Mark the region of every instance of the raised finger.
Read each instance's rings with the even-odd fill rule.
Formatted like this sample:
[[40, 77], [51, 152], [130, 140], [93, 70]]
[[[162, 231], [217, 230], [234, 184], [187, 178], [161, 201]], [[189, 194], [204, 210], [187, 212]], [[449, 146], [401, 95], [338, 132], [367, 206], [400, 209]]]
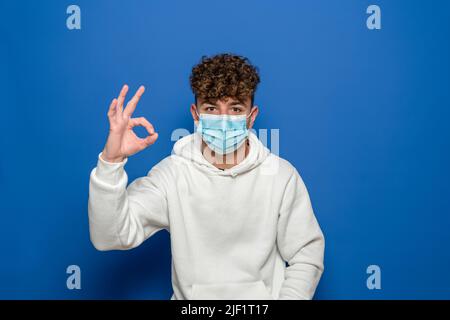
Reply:
[[143, 94], [145, 90], [145, 87], [141, 85], [137, 91], [136, 92], [132, 99], [128, 102], [126, 107], [123, 113], [125, 117], [126, 116], [131, 116], [133, 113], [139, 100]]
[[123, 103], [128, 90], [128, 86], [125, 84], [122, 88], [120, 92], [119, 96], [117, 100], [117, 104], [116, 111], [119, 111], [121, 114], [123, 110]]

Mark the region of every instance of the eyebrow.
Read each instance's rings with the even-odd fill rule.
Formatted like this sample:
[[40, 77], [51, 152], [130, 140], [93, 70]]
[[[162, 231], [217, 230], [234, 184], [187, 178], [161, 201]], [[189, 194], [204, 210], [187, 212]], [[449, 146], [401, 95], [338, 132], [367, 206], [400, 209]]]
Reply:
[[[244, 101], [238, 98], [230, 98], [230, 100], [228, 103], [229, 106], [236, 105], [241, 105], [245, 108], [247, 108], [247, 106]], [[215, 102], [217, 102], [217, 100], [214, 101], [210, 99], [206, 99], [199, 105], [202, 106], [206, 104], [213, 105], [211, 106], [216, 106]]]

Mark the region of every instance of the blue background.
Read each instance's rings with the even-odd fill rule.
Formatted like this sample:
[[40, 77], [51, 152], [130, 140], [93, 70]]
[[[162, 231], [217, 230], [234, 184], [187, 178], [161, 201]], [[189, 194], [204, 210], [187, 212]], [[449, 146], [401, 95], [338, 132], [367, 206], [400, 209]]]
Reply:
[[[192, 66], [203, 56], [227, 51], [245, 55], [260, 69], [262, 80], [254, 102], [261, 108], [255, 128], [280, 128], [280, 155], [298, 168], [308, 188], [315, 212], [326, 238], [325, 271], [316, 293], [315, 299], [450, 299], [450, 187], [449, 65], [450, 1], [341, 1], [124, 1], [2, 1], [0, 5], [0, 68], [1, 120], [0, 193], [1, 231], [0, 298], [84, 299], [97, 298], [169, 299], [172, 293], [170, 278], [170, 238], [166, 231], [159, 232], [139, 247], [129, 251], [98, 252], [89, 241], [87, 206], [89, 175], [106, 140], [108, 131], [107, 108], [125, 82], [133, 93], [142, 83], [147, 89], [134, 115], [146, 116], [160, 134], [157, 144], [131, 158], [126, 167], [130, 182], [145, 173], [172, 150], [171, 132], [176, 128], [194, 129], [189, 108], [193, 99], [188, 80]], [[368, 30], [366, 8], [371, 4], [380, 5], [382, 12], [382, 30]], [[71, 263], [81, 267], [81, 290], [67, 290], [66, 269]], [[373, 263], [381, 267], [381, 290], [368, 290], [366, 268]], [[71, 3], [81, 7], [81, 30], [68, 30], [66, 9]]]

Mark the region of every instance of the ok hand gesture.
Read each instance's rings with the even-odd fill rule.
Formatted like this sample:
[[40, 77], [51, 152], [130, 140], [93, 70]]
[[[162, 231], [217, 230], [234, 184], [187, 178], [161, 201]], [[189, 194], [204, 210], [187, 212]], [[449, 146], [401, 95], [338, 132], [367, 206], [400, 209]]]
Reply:
[[[101, 156], [105, 161], [112, 162], [119, 162], [123, 161], [125, 157], [128, 157], [144, 149], [155, 142], [159, 134], [155, 132], [151, 123], [143, 117], [131, 118], [139, 100], [145, 90], [144, 86], [140, 86], [133, 98], [129, 101], [123, 110], [123, 104], [128, 90], [128, 86], [124, 85], [121, 90], [118, 98], [113, 99], [109, 108], [108, 117], [110, 126], [108, 138], [104, 149]], [[132, 129], [136, 126], [143, 126], [149, 134], [146, 138], [139, 138]]]

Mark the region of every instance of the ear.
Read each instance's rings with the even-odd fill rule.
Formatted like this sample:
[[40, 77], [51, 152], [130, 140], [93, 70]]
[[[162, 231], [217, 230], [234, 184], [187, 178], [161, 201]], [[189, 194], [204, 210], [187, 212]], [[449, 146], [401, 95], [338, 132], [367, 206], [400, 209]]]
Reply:
[[199, 118], [197, 114], [197, 108], [195, 104], [196, 103], [192, 103], [190, 107], [190, 111], [193, 118], [194, 122], [199, 121]]
[[259, 112], [259, 109], [257, 105], [254, 105], [251, 112], [252, 112], [250, 118], [248, 119], [249, 123], [248, 125], [248, 129], [250, 129], [252, 128], [257, 116]]

